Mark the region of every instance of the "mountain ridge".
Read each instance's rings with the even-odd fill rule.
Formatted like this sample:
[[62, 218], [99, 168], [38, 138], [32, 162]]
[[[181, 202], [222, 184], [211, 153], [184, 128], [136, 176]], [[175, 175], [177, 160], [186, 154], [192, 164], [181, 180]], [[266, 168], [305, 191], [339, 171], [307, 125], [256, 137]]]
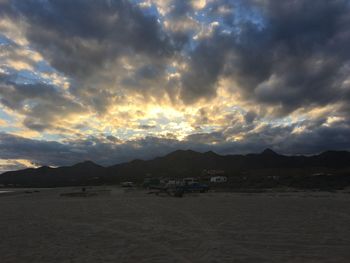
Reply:
[[307, 156], [300, 155], [288, 156], [279, 154], [270, 149], [266, 149], [259, 154], [233, 155], [221, 155], [211, 151], [201, 153], [191, 150], [178, 150], [161, 157], [157, 157], [150, 160], [144, 160], [136, 159], [129, 162], [122, 163], [105, 167], [88, 160], [69, 166], [65, 166], [53, 168], [46, 166], [6, 172], [0, 175], [0, 184], [7, 185], [15, 185], [32, 186], [36, 185], [53, 186], [108, 183], [119, 182], [122, 180], [134, 179], [141, 180], [146, 177], [172, 177], [201, 176], [205, 170], [218, 170], [223, 171], [229, 176], [234, 176], [242, 174], [265, 174], [269, 171], [274, 174], [288, 174], [294, 170], [301, 174], [325, 171], [329, 172], [331, 170], [336, 172], [349, 168], [350, 172], [350, 152], [344, 151], [326, 151], [317, 155]]

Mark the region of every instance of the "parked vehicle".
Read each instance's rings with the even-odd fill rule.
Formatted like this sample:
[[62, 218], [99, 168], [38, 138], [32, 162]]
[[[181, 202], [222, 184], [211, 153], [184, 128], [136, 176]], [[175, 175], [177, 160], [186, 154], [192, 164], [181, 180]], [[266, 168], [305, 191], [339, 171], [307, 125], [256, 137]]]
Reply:
[[195, 183], [198, 183], [197, 179], [192, 177], [187, 177], [189, 178], [185, 178], [182, 180], [183, 184], [188, 185]]
[[226, 183], [227, 181], [227, 177], [225, 176], [213, 176], [215, 177], [211, 177], [210, 180], [211, 183]]

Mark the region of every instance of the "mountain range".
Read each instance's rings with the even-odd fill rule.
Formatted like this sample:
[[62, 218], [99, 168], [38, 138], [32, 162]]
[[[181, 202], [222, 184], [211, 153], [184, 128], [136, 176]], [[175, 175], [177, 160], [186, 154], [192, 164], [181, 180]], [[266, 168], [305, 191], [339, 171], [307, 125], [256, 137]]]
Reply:
[[258, 182], [265, 181], [269, 178], [279, 178], [279, 182], [285, 180], [289, 182], [314, 178], [326, 178], [333, 181], [341, 180], [340, 185], [350, 183], [350, 152], [344, 151], [327, 151], [317, 155], [309, 156], [296, 155], [292, 156], [280, 155], [269, 148], [258, 154], [236, 155], [220, 155], [211, 151], [202, 153], [189, 150], [177, 150], [167, 155], [150, 160], [137, 160], [106, 167], [101, 166], [91, 161], [82, 162], [74, 165], [54, 168], [46, 166], [6, 172], [0, 175], [0, 184], [7, 186], [23, 186], [46, 187], [76, 185], [112, 184], [127, 180], [142, 182], [145, 177], [165, 177], [172, 178], [195, 177], [208, 178], [212, 173], [224, 174], [233, 182], [253, 182], [253, 186]]

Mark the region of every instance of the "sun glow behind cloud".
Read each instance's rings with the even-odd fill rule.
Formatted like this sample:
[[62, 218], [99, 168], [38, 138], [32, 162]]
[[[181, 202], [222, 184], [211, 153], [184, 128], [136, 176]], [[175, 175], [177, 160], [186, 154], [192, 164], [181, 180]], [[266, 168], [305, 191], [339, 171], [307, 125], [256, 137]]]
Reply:
[[[11, 145], [0, 153], [0, 158], [31, 160], [35, 163], [56, 165], [67, 162], [69, 155], [75, 160], [90, 158], [107, 164], [126, 160], [134, 155], [147, 158], [181, 147], [203, 150], [214, 149], [222, 153], [245, 152], [259, 150], [265, 147], [274, 147], [284, 152], [313, 152], [350, 144], [343, 136], [334, 136], [340, 141], [332, 141], [332, 145], [320, 144], [321, 138], [349, 131], [348, 111], [349, 83], [348, 23], [349, 7], [346, 0], [333, 3], [325, 1], [318, 5], [306, 1], [289, 5], [272, 1], [226, 1], [216, 0], [198, 1], [158, 0], [138, 1], [103, 1], [94, 4], [82, 1], [67, 3], [52, 1], [40, 4], [35, 1], [0, 2], [0, 59], [0, 125], [3, 137], [47, 147], [64, 148], [62, 156], [52, 150], [50, 159], [20, 150], [9, 155]], [[102, 159], [95, 153], [103, 149], [111, 152], [111, 159]], [[319, 11], [314, 14], [305, 12], [310, 5]], [[121, 149], [129, 154], [124, 156], [113, 153]], [[138, 153], [136, 149], [144, 149], [149, 155]], [[153, 152], [147, 150], [150, 145], [157, 147]], [[72, 11], [84, 8], [86, 14]], [[323, 21], [326, 13], [330, 21]], [[312, 23], [320, 25], [314, 28]], [[324, 29], [324, 34], [317, 33]]]

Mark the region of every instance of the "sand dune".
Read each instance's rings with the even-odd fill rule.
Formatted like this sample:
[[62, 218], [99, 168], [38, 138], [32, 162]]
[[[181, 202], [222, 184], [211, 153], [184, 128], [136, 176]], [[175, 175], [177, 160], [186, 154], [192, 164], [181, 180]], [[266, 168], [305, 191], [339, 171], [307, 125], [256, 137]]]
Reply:
[[263, 194], [245, 194], [215, 193], [187, 195], [183, 198], [159, 197], [147, 194], [143, 191], [125, 191], [119, 188], [114, 188], [110, 195], [106, 194], [89, 197], [61, 197], [60, 194], [72, 190], [62, 188], [0, 197], [0, 231], [1, 235], [0, 252], [0, 262], [168, 262], [350, 262], [350, 194], [315, 193]]

